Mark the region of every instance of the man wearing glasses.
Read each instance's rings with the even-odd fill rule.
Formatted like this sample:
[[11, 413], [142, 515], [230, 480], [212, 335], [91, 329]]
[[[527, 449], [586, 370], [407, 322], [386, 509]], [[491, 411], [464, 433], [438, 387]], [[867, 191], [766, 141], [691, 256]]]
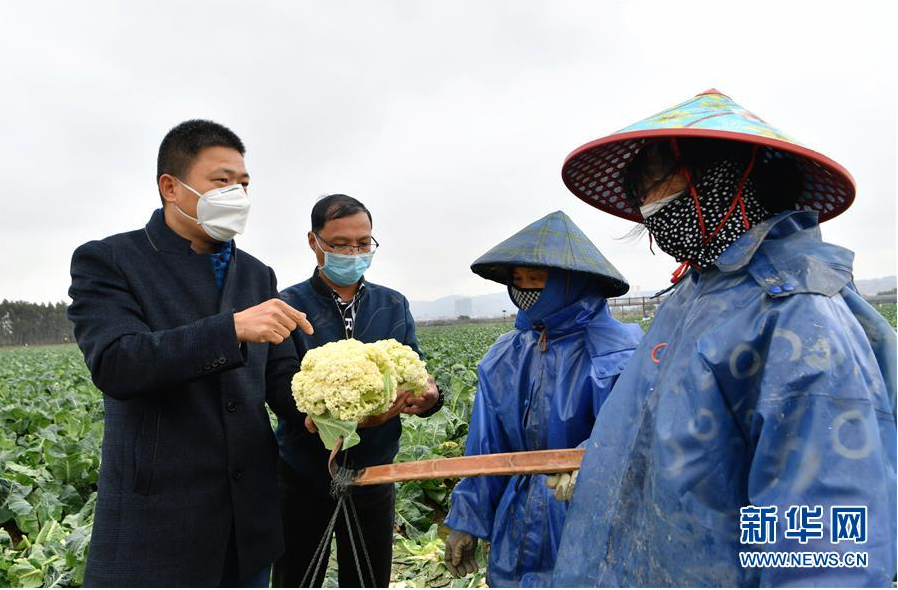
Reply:
[[[372, 237], [372, 215], [360, 201], [346, 195], [334, 194], [320, 199], [312, 209], [308, 243], [318, 262], [310, 279], [281, 291], [281, 297], [288, 303], [300, 301], [316, 332], [309, 336], [297, 330], [291, 335], [301, 361], [307, 350], [341, 339], [352, 338], [365, 342], [393, 338], [420, 353], [407, 299], [397, 291], [365, 281], [364, 276], [378, 247], [378, 242]], [[329, 452], [314, 432], [314, 425], [306, 418], [306, 427], [294, 422], [280, 421], [276, 434], [280, 445], [279, 492], [286, 550], [274, 567], [273, 582], [276, 587], [322, 586], [325, 571], [323, 566], [315, 580], [303, 580], [335, 508], [335, 501], [329, 496], [330, 477], [327, 470]], [[348, 532], [343, 518], [337, 520], [339, 587], [388, 587], [390, 578], [395, 491], [394, 484], [352, 487], [357, 520], [373, 571], [373, 580], [361, 550], [355, 522]], [[355, 469], [392, 462], [398, 450], [401, 425], [399, 413], [428, 417], [442, 406], [442, 395], [431, 377], [428, 390], [419, 397], [405, 396], [401, 391], [390, 410], [359, 423], [360, 443], [337, 457], [336, 463]], [[355, 538], [364, 579], [359, 580], [350, 535]], [[324, 545], [329, 555], [330, 540]]]

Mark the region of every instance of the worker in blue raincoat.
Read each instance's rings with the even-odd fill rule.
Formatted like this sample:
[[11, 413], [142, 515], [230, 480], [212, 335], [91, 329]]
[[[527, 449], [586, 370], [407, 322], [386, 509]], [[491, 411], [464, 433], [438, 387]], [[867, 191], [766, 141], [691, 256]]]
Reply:
[[[466, 455], [572, 448], [589, 438], [595, 418], [643, 333], [637, 325], [624, 325], [612, 317], [604, 297], [622, 295], [630, 286], [565, 214], [559, 211], [540, 219], [489, 251], [472, 265], [473, 272], [506, 285], [518, 312], [514, 330], [500, 337], [478, 365], [478, 384], [466, 447]], [[546, 586], [550, 581], [567, 504], [556, 500], [543, 475], [474, 477], [461, 480], [452, 494], [450, 512], [445, 522], [452, 530], [446, 542], [446, 564], [456, 576], [476, 571], [476, 537], [491, 542], [487, 578], [489, 586]], [[565, 485], [558, 485], [557, 494], [563, 498]]]
[[657, 247], [681, 261], [672, 290], [597, 419], [573, 493], [552, 582], [558, 586], [888, 586], [896, 574], [896, 333], [854, 290], [851, 251], [822, 241], [818, 224], [844, 211], [855, 197], [854, 181], [840, 165], [794, 141], [714, 90], [575, 151], [564, 164], [563, 180], [578, 197], [605, 211], [644, 224]]

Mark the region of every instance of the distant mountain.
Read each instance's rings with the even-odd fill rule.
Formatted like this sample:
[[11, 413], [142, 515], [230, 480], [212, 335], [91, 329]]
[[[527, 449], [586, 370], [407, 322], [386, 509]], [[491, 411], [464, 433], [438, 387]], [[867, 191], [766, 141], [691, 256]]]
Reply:
[[517, 312], [510, 300], [506, 291], [491, 294], [469, 297], [454, 295], [444, 297], [431, 301], [410, 301], [410, 307], [413, 317], [417, 320], [456, 318], [461, 315], [466, 315], [470, 317], [501, 317], [504, 309], [509, 316]]
[[[469, 297], [454, 295], [447, 296], [431, 301], [410, 301], [411, 313], [416, 320], [452, 319], [465, 315], [473, 318], [494, 317], [502, 317], [503, 311], [509, 315], [514, 315], [517, 310], [511, 302], [506, 291], [489, 294]], [[870, 296], [895, 288], [898, 283], [898, 277], [894, 276], [872, 279], [865, 279], [854, 281], [861, 295]], [[643, 290], [630, 292], [624, 297], [649, 297], [658, 292], [661, 288], [652, 290]]]
[[898, 277], [894, 276], [889, 276], [880, 278], [856, 280], [855, 284], [860, 294], [870, 296], [878, 294], [878, 293], [895, 289], [898, 284]]

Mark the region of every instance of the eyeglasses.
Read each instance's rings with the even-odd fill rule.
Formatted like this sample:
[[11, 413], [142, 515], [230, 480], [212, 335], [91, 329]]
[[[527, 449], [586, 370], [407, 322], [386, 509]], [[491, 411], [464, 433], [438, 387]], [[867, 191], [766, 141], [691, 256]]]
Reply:
[[329, 247], [335, 253], [343, 255], [363, 254], [374, 253], [380, 245], [372, 236], [369, 241], [361, 242], [357, 245], [341, 244], [332, 244], [316, 233], [314, 233], [315, 237]]

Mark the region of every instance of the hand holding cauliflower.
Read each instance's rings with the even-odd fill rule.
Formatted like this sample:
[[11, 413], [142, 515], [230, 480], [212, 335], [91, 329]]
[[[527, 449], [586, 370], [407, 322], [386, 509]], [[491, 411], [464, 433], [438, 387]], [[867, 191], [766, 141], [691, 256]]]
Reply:
[[425, 365], [411, 348], [391, 339], [368, 344], [352, 339], [329, 343], [307, 352], [302, 362], [300, 371], [292, 379], [292, 389], [297, 408], [313, 420], [326, 447], [331, 449], [340, 435], [344, 436], [343, 448], [349, 448], [360, 441], [356, 429], [359, 422], [370, 416], [383, 413], [392, 406], [397, 396], [397, 390], [419, 392], [426, 389], [428, 376]]

